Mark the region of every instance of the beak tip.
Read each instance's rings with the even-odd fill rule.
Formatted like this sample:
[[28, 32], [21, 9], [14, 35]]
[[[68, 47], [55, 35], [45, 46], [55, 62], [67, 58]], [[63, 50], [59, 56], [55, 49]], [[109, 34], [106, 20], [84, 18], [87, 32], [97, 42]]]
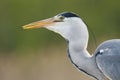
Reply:
[[24, 29], [30, 29], [31, 27], [32, 26], [25, 25], [21, 27]]
[[27, 27], [26, 26], [22, 26], [23, 29], [27, 29]]

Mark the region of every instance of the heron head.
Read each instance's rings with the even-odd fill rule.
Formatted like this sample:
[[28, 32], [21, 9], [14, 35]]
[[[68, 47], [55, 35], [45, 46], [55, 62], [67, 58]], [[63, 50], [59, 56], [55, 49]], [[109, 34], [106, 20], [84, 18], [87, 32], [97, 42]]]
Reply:
[[[60, 14], [59, 14], [55, 16], [54, 17], [39, 21], [31, 23], [22, 27], [25, 29], [40, 28], [46, 28], [50, 30], [60, 34], [61, 35], [65, 38], [66, 38], [71, 35], [69, 34], [71, 33], [76, 30], [73, 30], [74, 29], [76, 28], [72, 28], [75, 27], [79, 24], [80, 24], [80, 20], [81, 20], [78, 15], [74, 14], [76, 13], [69, 12], [65, 12]], [[77, 30], [77, 28], [75, 29]], [[72, 29], [73, 31], [71, 31]]]

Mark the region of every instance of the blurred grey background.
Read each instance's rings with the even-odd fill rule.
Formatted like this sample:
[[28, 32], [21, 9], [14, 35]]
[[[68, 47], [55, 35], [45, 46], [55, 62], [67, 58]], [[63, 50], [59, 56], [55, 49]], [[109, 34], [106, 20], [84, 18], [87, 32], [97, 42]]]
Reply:
[[91, 54], [94, 53], [95, 47], [96, 49], [95, 43], [94, 34], [98, 45], [105, 40], [116, 38], [120, 38], [120, 26], [119, 28], [120, 22], [120, 1], [118, 0], [50, 0], [52, 1], [44, 0], [1, 0], [0, 3], [0, 80], [94, 80], [77, 71], [70, 62], [68, 58], [66, 53], [67, 45], [64, 39], [60, 36], [59, 35], [45, 29], [39, 29], [23, 30], [21, 26], [36, 21], [48, 18], [54, 16], [59, 13], [68, 11], [77, 13], [87, 24], [89, 28], [90, 38], [88, 49]]

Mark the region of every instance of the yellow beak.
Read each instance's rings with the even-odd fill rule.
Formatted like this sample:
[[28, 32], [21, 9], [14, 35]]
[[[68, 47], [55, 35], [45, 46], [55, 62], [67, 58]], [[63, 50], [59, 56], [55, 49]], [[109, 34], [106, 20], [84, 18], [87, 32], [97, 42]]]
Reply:
[[23, 26], [23, 29], [30, 29], [35, 28], [39, 28], [52, 25], [54, 22], [55, 24], [55, 20], [52, 18], [48, 18], [50, 19], [47, 19], [35, 22], [28, 24]]

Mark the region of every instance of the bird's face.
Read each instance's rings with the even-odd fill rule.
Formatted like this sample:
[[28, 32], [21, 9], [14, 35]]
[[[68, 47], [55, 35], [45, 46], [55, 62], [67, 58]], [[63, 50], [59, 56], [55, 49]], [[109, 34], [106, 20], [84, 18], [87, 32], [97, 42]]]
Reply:
[[73, 26], [74, 27], [76, 23], [77, 25], [78, 20], [80, 19], [79, 16], [73, 13], [64, 12], [66, 13], [62, 13], [55, 16], [54, 17], [39, 21], [31, 23], [22, 27], [25, 29], [40, 28], [46, 28], [57, 33], [61, 35], [65, 38], [67, 39], [70, 34], [67, 33], [71, 33], [70, 32]]

